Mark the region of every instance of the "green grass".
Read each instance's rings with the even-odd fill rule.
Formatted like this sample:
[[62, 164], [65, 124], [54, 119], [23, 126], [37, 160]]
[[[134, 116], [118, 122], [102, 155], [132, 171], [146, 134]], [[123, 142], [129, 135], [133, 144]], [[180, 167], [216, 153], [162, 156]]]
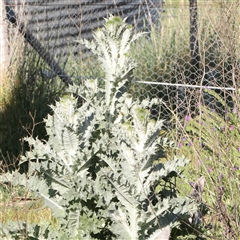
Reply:
[[[240, 182], [240, 168], [239, 164], [240, 154], [240, 131], [239, 110], [237, 113], [237, 100], [235, 100], [236, 107], [234, 112], [229, 111], [225, 119], [217, 113], [202, 106], [201, 109], [202, 114], [192, 119], [185, 121], [182, 134], [178, 141], [178, 154], [186, 156], [192, 162], [184, 169], [186, 178], [185, 182], [182, 186], [190, 185], [190, 183], [195, 181], [199, 176], [204, 176], [206, 180], [206, 184], [203, 196], [203, 200], [209, 208], [210, 212], [205, 219], [207, 224], [211, 224], [213, 228], [207, 232], [215, 239], [226, 239], [225, 231], [229, 231], [236, 235], [230, 235], [230, 239], [234, 239], [234, 237], [240, 237], [238, 224], [240, 220], [239, 216], [240, 206], [238, 201]], [[181, 190], [184, 195], [189, 193], [189, 187], [185, 187]]]

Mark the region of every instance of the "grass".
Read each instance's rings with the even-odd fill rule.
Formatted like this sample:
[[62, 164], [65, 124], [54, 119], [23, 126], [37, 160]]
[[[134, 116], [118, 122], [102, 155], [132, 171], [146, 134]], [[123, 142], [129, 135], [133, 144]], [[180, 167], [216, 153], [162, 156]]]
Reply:
[[7, 224], [8, 221], [22, 222], [31, 223], [37, 223], [39, 224], [47, 222], [53, 226], [56, 226], [58, 223], [57, 219], [53, 215], [50, 209], [45, 206], [43, 200], [37, 197], [34, 193], [26, 191], [25, 187], [17, 186], [12, 186], [6, 182], [4, 185], [3, 181], [5, 180], [1, 179], [0, 192], [0, 224]]
[[40, 201], [42, 200], [32, 201], [28, 202], [30, 201], [20, 200], [22, 201], [17, 201], [12, 203], [8, 203], [8, 204], [5, 202], [1, 204], [0, 209], [0, 223], [5, 224], [9, 221], [13, 221], [18, 222], [22, 221], [30, 223], [39, 223], [37, 224], [45, 223], [47, 222], [53, 226], [57, 224], [57, 221], [52, 214], [51, 209], [44, 207], [44, 204]]
[[[0, 100], [1, 105], [0, 114], [0, 172], [11, 171], [15, 169], [22, 171], [27, 171], [27, 166], [18, 167], [19, 156], [25, 152], [29, 148], [22, 139], [26, 136], [32, 135], [37, 136], [42, 139], [46, 137], [46, 133], [44, 128], [43, 119], [50, 111], [49, 105], [54, 103], [64, 91], [64, 87], [60, 80], [55, 78], [48, 79], [41, 71], [48, 68], [38, 55], [29, 48], [24, 54], [19, 56], [22, 61], [15, 59], [13, 64], [9, 69], [8, 74], [5, 74], [1, 85]], [[59, 222], [54, 217], [50, 209], [45, 207], [42, 200], [34, 197], [24, 189], [6, 185], [1, 180], [0, 191], [0, 223], [5, 224], [9, 221], [44, 224], [48, 223], [55, 227]]]
[[[240, 218], [238, 214], [240, 210], [240, 206], [237, 199], [239, 195], [240, 179], [239, 163], [240, 153], [240, 129], [238, 101], [239, 97], [236, 95], [234, 111], [229, 108], [225, 117], [220, 115], [215, 111], [203, 106], [199, 106], [201, 114], [193, 118], [185, 118], [182, 134], [178, 141], [178, 154], [183, 155], [190, 159], [191, 163], [184, 169], [186, 178], [184, 186], [188, 185], [200, 176], [204, 176], [206, 180], [205, 190], [203, 196], [203, 200], [207, 205], [210, 211], [206, 218], [206, 225], [211, 225], [212, 229], [208, 230], [208, 234], [214, 239], [238, 239], [240, 236], [238, 231]], [[182, 194], [188, 194], [189, 188], [181, 188]]]
[[28, 52], [24, 58], [26, 60], [18, 66], [17, 70], [14, 69], [14, 74], [11, 73], [11, 68], [4, 82], [13, 83], [7, 86], [6, 85], [2, 87], [2, 93], [0, 97], [2, 105], [2, 108], [0, 112], [0, 117], [1, 121], [0, 126], [1, 153], [0, 160], [4, 162], [6, 168], [16, 168], [17, 160], [18, 156], [22, 154], [29, 147], [22, 141], [25, 136], [33, 135], [43, 139], [46, 135], [44, 128], [43, 119], [50, 111], [49, 105], [53, 103], [64, 92], [64, 87], [61, 82], [56, 79], [48, 79], [41, 71], [47, 67], [45, 64], [37, 54], [33, 52]]

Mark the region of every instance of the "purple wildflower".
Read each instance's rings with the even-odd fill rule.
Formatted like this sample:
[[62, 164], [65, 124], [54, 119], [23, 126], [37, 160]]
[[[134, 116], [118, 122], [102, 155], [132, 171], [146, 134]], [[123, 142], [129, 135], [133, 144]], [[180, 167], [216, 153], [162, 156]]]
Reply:
[[178, 146], [180, 149], [183, 145], [181, 141], [178, 145]]
[[231, 132], [234, 128], [234, 126], [232, 125], [230, 125], [229, 129]]
[[186, 115], [185, 118], [185, 122], [189, 122], [191, 120], [191, 116], [190, 115]]
[[213, 171], [213, 168], [212, 167], [207, 170], [208, 172], [209, 173]]
[[189, 182], [190, 186], [194, 187], [194, 182]]
[[219, 175], [219, 180], [221, 181], [223, 179], [223, 175], [221, 175], [223, 174]]
[[240, 147], [238, 147], [238, 152], [240, 152]]
[[233, 168], [235, 171], [239, 170], [239, 167], [238, 166], [234, 166]]

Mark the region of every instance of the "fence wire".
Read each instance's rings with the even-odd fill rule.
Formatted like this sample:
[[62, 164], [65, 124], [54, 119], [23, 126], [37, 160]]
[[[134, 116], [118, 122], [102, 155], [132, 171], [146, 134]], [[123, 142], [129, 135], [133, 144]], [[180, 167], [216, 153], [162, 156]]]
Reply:
[[[41, 70], [45, 77], [54, 79], [58, 77], [66, 83], [74, 81], [79, 81], [83, 78], [98, 77], [99, 73], [97, 65], [91, 66], [88, 62], [94, 62], [88, 52], [76, 42], [81, 38], [90, 39], [92, 31], [104, 25], [104, 19], [110, 14], [117, 15], [123, 18], [127, 17], [127, 22], [135, 27], [136, 31], [145, 31], [149, 33], [135, 45], [131, 53], [137, 64], [132, 77], [132, 84], [129, 91], [136, 97], [158, 97], [164, 100], [164, 107], [156, 106], [155, 112], [161, 112], [161, 117], [171, 119], [173, 115], [178, 116], [193, 115], [198, 113], [198, 104], [204, 104], [224, 115], [227, 107], [235, 108], [236, 96], [239, 85], [239, 14], [239, 3], [233, 1], [229, 2], [217, 0], [210, 1], [172, 1], [152, 0], [132, 0], [127, 1], [117, 0], [113, 1], [91, 0], [77, 1], [47, 0], [6, 0], [4, 8], [5, 18], [2, 13], [2, 29], [5, 29], [5, 38], [2, 42], [1, 55], [4, 51], [8, 60], [11, 64], [14, 58], [18, 58], [21, 52], [34, 50], [39, 54], [46, 64]], [[211, 90], [218, 94], [223, 102], [205, 90]], [[7, 38], [7, 47], [3, 44]]]

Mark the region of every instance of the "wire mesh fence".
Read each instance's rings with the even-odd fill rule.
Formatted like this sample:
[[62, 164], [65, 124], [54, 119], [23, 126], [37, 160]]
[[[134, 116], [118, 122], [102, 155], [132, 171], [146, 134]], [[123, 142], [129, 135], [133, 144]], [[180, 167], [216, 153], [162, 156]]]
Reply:
[[193, 115], [198, 113], [197, 106], [202, 103], [223, 114], [226, 109], [217, 98], [206, 92], [206, 88], [212, 90], [220, 95], [222, 100], [232, 109], [234, 108], [234, 100], [239, 84], [239, 25], [239, 3], [234, 1], [199, 1], [195, 0], [187, 1], [165, 1], [159, 0], [103, 1], [99, 0], [71, 1], [55, 0], [51, 1], [37, 0], [27, 0], [23, 1], [7, 0], [2, 5], [2, 28], [5, 35], [1, 34], [1, 55], [5, 54], [8, 62], [12, 62], [24, 52], [36, 51], [45, 63], [40, 72], [50, 80], [58, 77], [67, 84], [85, 78], [98, 77], [100, 73], [97, 63], [89, 65], [95, 61], [89, 54], [77, 41], [81, 38], [91, 39], [92, 31], [104, 25], [104, 20], [109, 14], [118, 15], [123, 18], [127, 17], [127, 22], [133, 26], [138, 31], [146, 31], [147, 33], [143, 39], [136, 44], [132, 51], [132, 55], [138, 66], [134, 71], [130, 90], [133, 95], [140, 97], [158, 97], [163, 99], [165, 105], [160, 109], [156, 108], [157, 112], [161, 111], [163, 118], [171, 119], [173, 115], [178, 116]]
[[203, 103], [223, 113], [225, 109], [215, 97], [205, 91], [206, 87], [218, 93], [224, 102], [233, 109], [233, 99], [238, 87], [239, 71], [239, 47], [238, 14], [239, 6], [237, 2], [212, 1], [210, 5], [201, 0], [197, 5], [197, 1], [171, 1], [164, 4], [161, 0], [149, 1], [136, 0], [130, 1], [50, 1], [19, 1], [5, 0], [5, 17], [3, 18], [1, 46], [1, 59], [6, 58], [11, 63], [22, 54], [26, 55], [30, 52], [37, 52], [46, 64], [40, 71], [48, 79], [59, 77], [65, 83], [73, 82], [82, 78], [98, 77], [100, 70], [95, 63], [92, 67], [88, 63], [94, 61], [77, 41], [81, 38], [90, 39], [92, 32], [104, 24], [104, 19], [110, 14], [118, 15], [127, 19], [128, 23], [134, 26], [137, 31], [144, 31], [148, 33], [136, 46], [131, 53], [137, 64], [133, 75], [131, 92], [138, 97], [159, 97], [163, 99], [166, 106], [162, 111], [162, 117], [169, 118], [174, 113], [181, 116], [194, 113], [198, 104]]
[[[239, 7], [237, 2], [222, 2], [212, 1], [211, 4], [201, 1], [197, 5], [197, 1], [186, 1], [174, 6], [166, 3], [164, 10], [165, 10], [160, 19], [161, 27], [160, 31], [151, 33], [149, 40], [152, 44], [152, 50], [149, 46], [146, 51], [139, 51], [137, 59], [141, 59], [138, 64], [139, 68], [137, 71], [137, 84], [142, 94], [162, 97], [167, 106], [163, 109], [163, 117], [171, 118], [173, 112], [177, 116], [195, 115], [199, 113], [198, 106], [202, 104], [207, 105], [211, 109], [225, 115], [227, 106], [233, 109], [236, 95], [239, 84], [239, 65], [238, 54], [239, 31], [237, 26], [239, 22], [236, 17], [239, 12]], [[208, 91], [209, 89], [218, 94], [224, 103], [222, 103]]]
[[[159, 12], [161, 8], [161, 1], [152, 1], [146, 2], [141, 0], [123, 1], [73, 1], [64, 1], [60, 0], [50, 1], [33, 1], [27, 0], [23, 2], [7, 0], [6, 3], [6, 8], [8, 20], [16, 27], [14, 31], [20, 31], [28, 42], [32, 45], [41, 44], [42, 49], [37, 48], [42, 56], [49, 54], [64, 66], [69, 57], [73, 55], [77, 55], [81, 52], [85, 58], [86, 54], [84, 49], [75, 41], [81, 38], [87, 39], [91, 38], [92, 31], [104, 25], [104, 19], [110, 14], [121, 16], [123, 18], [127, 17], [128, 23], [135, 26], [140, 29], [147, 28], [158, 19]], [[29, 36], [29, 32], [33, 35], [34, 39]]]
[[[225, 2], [214, 1], [210, 2], [200, 1], [197, 6], [197, 1], [171, 1], [164, 4], [161, 0], [149, 1], [138, 0], [126, 1], [49, 1], [21, 1], [5, 0], [6, 16], [3, 21], [7, 27], [8, 34], [9, 56], [12, 61], [16, 55], [16, 43], [20, 45], [20, 51], [24, 47], [31, 51], [36, 51], [43, 59], [47, 65], [46, 69], [42, 69], [42, 73], [51, 78], [58, 76], [65, 82], [72, 82], [71, 78], [91, 77], [98, 74], [95, 67], [87, 69], [83, 62], [89, 62], [89, 56], [77, 41], [81, 38], [91, 38], [92, 31], [102, 26], [104, 19], [110, 14], [126, 17], [129, 24], [133, 25], [137, 31], [147, 31], [148, 33], [133, 50], [133, 54], [138, 66], [134, 73], [133, 80], [134, 94], [151, 97], [162, 97], [171, 110], [182, 112], [195, 109], [197, 102], [202, 101], [209, 104], [215, 99], [205, 93], [203, 86], [207, 86], [221, 94], [225, 101], [230, 104], [231, 98], [238, 86], [239, 70], [238, 58], [239, 54], [238, 46], [239, 42], [238, 19], [237, 14], [239, 7], [237, 2]], [[6, 39], [1, 40], [2, 46], [6, 45]], [[217, 103], [211, 105], [212, 108], [219, 107]]]

